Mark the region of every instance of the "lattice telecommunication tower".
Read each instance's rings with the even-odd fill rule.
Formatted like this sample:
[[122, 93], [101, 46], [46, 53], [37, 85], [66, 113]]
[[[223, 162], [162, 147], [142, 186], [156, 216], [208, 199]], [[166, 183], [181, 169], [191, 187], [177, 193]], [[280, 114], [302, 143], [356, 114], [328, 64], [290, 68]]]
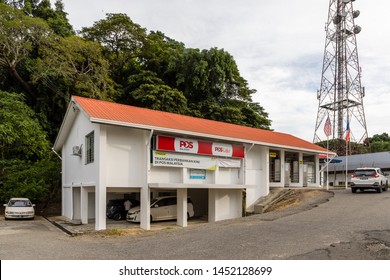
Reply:
[[317, 93], [319, 104], [315, 129], [314, 140], [315, 143], [327, 140], [323, 128], [326, 121], [329, 115], [332, 127], [332, 134], [329, 139], [337, 141], [330, 141], [331, 145], [329, 149], [341, 155], [345, 154], [346, 148], [346, 140], [345, 142], [347, 124], [349, 121], [350, 135], [350, 141], [363, 144], [368, 136], [363, 104], [363, 98], [365, 95], [365, 89], [361, 85], [361, 70], [359, 63], [356, 36], [361, 31], [361, 27], [355, 24], [355, 18], [359, 17], [360, 11], [352, 9], [354, 0], [330, 0], [328, 18], [325, 29], [326, 31], [325, 50], [323, 60], [322, 76], [320, 89]]

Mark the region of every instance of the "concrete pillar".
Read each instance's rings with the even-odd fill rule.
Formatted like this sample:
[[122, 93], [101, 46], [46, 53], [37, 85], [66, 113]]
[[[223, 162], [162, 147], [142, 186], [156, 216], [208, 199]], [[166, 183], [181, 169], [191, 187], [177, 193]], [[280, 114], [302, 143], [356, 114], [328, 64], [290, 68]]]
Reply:
[[106, 229], [106, 186], [106, 166], [107, 136], [106, 128], [104, 125], [100, 125], [100, 130], [97, 138], [95, 134], [95, 150], [95, 160], [97, 160], [98, 168], [98, 174], [99, 180], [95, 188], [95, 230], [102, 230]]
[[88, 224], [88, 193], [86, 190], [86, 188], [81, 186], [81, 194], [80, 192], [81, 200], [80, 198], [81, 204], [81, 212], [80, 210], [81, 222], [83, 224]]
[[285, 151], [283, 150], [280, 151], [281, 168], [281, 187], [285, 187], [287, 185], [285, 173], [286, 173], [286, 168], [285, 155]]
[[[321, 186], [321, 180], [320, 167], [319, 158], [319, 154], [316, 154], [315, 157], [315, 173], [316, 178], [315, 183], [317, 186]], [[327, 179], [328, 181], [328, 178]]]
[[141, 194], [140, 207], [141, 207], [140, 227], [145, 230], [150, 230], [150, 192], [148, 186], [141, 188]]
[[303, 153], [301, 152], [299, 152], [299, 187], [303, 187], [304, 185], [304, 179], [303, 177], [304, 173], [303, 162]]
[[184, 227], [187, 227], [187, 189], [178, 189], [177, 192], [177, 225]]
[[260, 171], [260, 175], [261, 177], [260, 181], [262, 186], [266, 186], [267, 189], [266, 192], [269, 193], [270, 176], [269, 163], [269, 148], [264, 146], [260, 148], [260, 153], [256, 156], [260, 157], [260, 163], [261, 161], [260, 167], [262, 171]]
[[182, 175], [181, 181], [184, 185], [185, 184], [189, 182], [189, 175], [188, 168], [184, 167], [183, 169], [182, 167], [181, 174], [182, 172], [181, 176]]
[[104, 185], [102, 186], [97, 185], [96, 187], [95, 196], [95, 202], [96, 200], [95, 209], [95, 230], [105, 230], [106, 228], [106, 189]]
[[215, 222], [217, 221], [216, 217], [217, 213], [216, 208], [216, 199], [217, 201], [216, 190], [214, 189], [209, 189], [208, 204], [208, 222]]

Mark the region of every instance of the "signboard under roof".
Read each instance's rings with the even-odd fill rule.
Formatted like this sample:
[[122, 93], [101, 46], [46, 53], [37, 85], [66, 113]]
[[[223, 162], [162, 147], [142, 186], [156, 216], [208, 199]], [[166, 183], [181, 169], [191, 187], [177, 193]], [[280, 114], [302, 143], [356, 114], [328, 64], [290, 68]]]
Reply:
[[235, 145], [223, 143], [211, 142], [191, 139], [174, 137], [165, 136], [157, 135], [157, 144], [156, 146], [157, 150], [166, 151], [170, 151], [182, 153], [198, 154], [225, 157], [240, 158], [244, 158], [244, 146]]

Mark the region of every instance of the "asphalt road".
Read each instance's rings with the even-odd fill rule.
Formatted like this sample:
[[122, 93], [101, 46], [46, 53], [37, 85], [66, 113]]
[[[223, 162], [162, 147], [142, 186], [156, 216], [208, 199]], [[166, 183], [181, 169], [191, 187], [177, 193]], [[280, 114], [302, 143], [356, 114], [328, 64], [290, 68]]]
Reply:
[[287, 210], [214, 223], [196, 224], [186, 228], [172, 228], [126, 236], [103, 236], [90, 234], [72, 237], [66, 234], [41, 217], [37, 217], [34, 221], [8, 221], [0, 220], [0, 260], [58, 259], [101, 259], [105, 260], [116, 259], [135, 259], [144, 260], [161, 259], [172, 260], [179, 259], [188, 260], [193, 259], [204, 260], [221, 259], [305, 260], [390, 260], [390, 191], [381, 193], [370, 192], [353, 194], [348, 190], [335, 190], [328, 201], [307, 211], [308, 207], [294, 208]]

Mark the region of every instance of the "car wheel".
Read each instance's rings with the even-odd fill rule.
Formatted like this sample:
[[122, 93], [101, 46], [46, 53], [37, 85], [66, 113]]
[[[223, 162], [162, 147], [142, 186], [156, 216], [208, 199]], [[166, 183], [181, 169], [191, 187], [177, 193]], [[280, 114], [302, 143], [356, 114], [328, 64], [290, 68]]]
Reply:
[[377, 190], [378, 193], [382, 193], [382, 187], [379, 187]]
[[118, 221], [121, 220], [122, 217], [120, 213], [116, 213], [113, 218]]
[[357, 191], [357, 189], [355, 188], [351, 188], [352, 193], [356, 193]]

